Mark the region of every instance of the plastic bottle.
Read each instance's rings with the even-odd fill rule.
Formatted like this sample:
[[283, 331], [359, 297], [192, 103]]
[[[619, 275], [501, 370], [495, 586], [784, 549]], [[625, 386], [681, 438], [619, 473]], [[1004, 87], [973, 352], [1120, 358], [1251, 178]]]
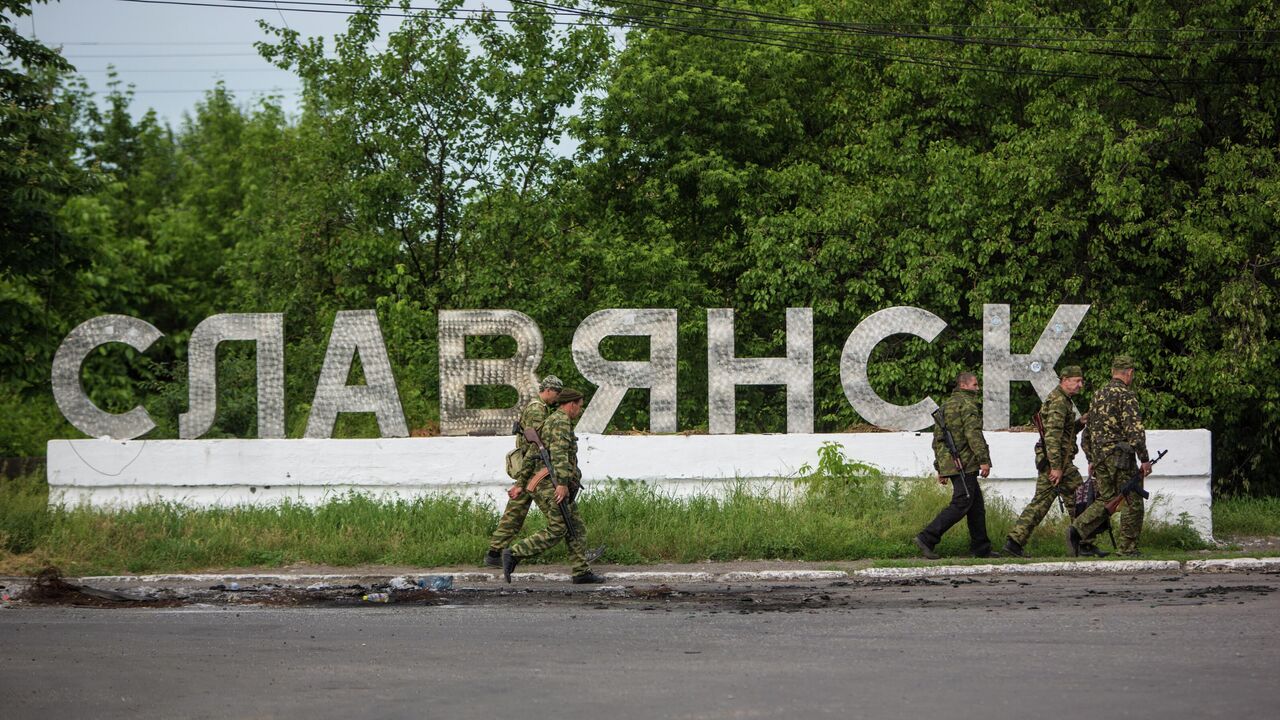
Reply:
[[362, 596], [362, 600], [366, 602], [381, 603], [386, 603], [390, 602], [390, 594], [384, 592], [382, 593], [370, 593]]

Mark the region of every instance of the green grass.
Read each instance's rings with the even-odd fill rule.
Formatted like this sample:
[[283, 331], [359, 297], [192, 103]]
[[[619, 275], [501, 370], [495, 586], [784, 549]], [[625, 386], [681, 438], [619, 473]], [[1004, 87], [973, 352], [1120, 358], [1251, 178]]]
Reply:
[[[440, 495], [396, 501], [349, 494], [318, 506], [287, 503], [278, 506], [195, 509], [165, 502], [112, 511], [80, 507], [47, 507], [47, 488], [41, 478], [0, 482], [0, 572], [31, 572], [51, 563], [72, 574], [165, 572], [250, 566], [274, 567], [301, 562], [340, 566], [376, 564], [434, 567], [477, 564], [498, 518], [495, 508], [467, 499]], [[768, 559], [830, 562], [919, 558], [911, 539], [949, 499], [948, 490], [927, 479], [894, 481], [831, 450], [799, 480], [736, 484], [726, 492], [677, 498], [645, 483], [622, 481], [594, 486], [580, 501], [591, 544], [608, 543], [610, 562], [629, 564]], [[1219, 534], [1280, 535], [1280, 500], [1221, 500], [1214, 509]], [[1180, 557], [1208, 547], [1187, 524], [1146, 522], [1141, 547], [1151, 557]], [[1065, 520], [1056, 508], [1030, 539], [1027, 550], [1038, 559], [1065, 557]], [[1020, 510], [988, 499], [987, 531], [998, 546]], [[945, 536], [938, 549], [943, 556], [960, 560], [968, 556], [968, 535], [962, 522]], [[534, 512], [526, 525], [526, 534], [544, 526], [540, 513]], [[563, 563], [566, 554], [561, 546], [546, 555], [544, 562]]]
[[1233, 498], [1216, 500], [1213, 507], [1214, 527], [1215, 534], [1225, 537], [1242, 536], [1280, 536], [1280, 498]]

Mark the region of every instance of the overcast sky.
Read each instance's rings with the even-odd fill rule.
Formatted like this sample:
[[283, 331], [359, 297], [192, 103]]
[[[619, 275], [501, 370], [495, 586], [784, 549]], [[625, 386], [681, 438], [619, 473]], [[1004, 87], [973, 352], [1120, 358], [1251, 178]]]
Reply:
[[[243, 105], [264, 95], [281, 95], [286, 112], [296, 112], [300, 81], [292, 73], [275, 69], [255, 52], [253, 42], [268, 39], [256, 22], [261, 18], [278, 26], [284, 23], [306, 36], [331, 37], [345, 29], [346, 15], [306, 13], [290, 9], [290, 3], [280, 2], [276, 10], [274, 0], [188, 0], [226, 5], [256, 5], [255, 10], [236, 7], [201, 7], [116, 0], [66, 0], [35, 5], [33, 17], [18, 20], [18, 31], [59, 48], [98, 94], [105, 92], [108, 66], [114, 65], [124, 83], [135, 85], [135, 116], [152, 107], [175, 128], [207, 90], [221, 79]], [[507, 3], [485, 0], [490, 7], [508, 7]], [[480, 8], [480, 0], [467, 5]], [[386, 20], [388, 28], [398, 21]]]

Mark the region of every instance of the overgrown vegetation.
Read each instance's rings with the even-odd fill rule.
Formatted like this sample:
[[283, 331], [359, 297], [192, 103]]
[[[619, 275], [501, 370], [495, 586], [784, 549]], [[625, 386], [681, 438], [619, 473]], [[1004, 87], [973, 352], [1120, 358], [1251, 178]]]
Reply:
[[[302, 114], [288, 118], [274, 99], [247, 105], [215, 86], [176, 129], [136, 109], [126, 86], [94, 98], [57, 53], [18, 34], [14, 20], [30, 3], [2, 0], [0, 18], [0, 406], [6, 413], [0, 455], [38, 453], [47, 437], [75, 435], [49, 408], [50, 356], [71, 327], [102, 312], [134, 314], [167, 333], [143, 358], [117, 345], [100, 349], [85, 367], [84, 385], [97, 404], [116, 413], [142, 402], [158, 424], [149, 437], [173, 437], [186, 397], [185, 338], [200, 320], [219, 312], [285, 312], [288, 433], [301, 435], [335, 311], [376, 308], [411, 428], [438, 421], [438, 309], [512, 307], [537, 320], [547, 346], [540, 369], [589, 390], [572, 361], [569, 342], [580, 320], [601, 307], [659, 307], [679, 310], [679, 424], [682, 431], [706, 425], [705, 308], [734, 307], [740, 356], [781, 356], [786, 307], [814, 308], [815, 428], [838, 432], [862, 422], [844, 398], [838, 371], [844, 340], [863, 317], [891, 305], [918, 305], [950, 324], [932, 343], [900, 334], [881, 345], [869, 366], [871, 384], [888, 400], [906, 405], [940, 393], [958, 370], [982, 364], [982, 304], [1011, 303], [1013, 352], [1027, 352], [1061, 302], [1093, 306], [1062, 361], [1082, 364], [1096, 386], [1116, 352], [1132, 353], [1142, 365], [1137, 388], [1150, 427], [1212, 429], [1217, 489], [1227, 494], [1280, 491], [1280, 372], [1279, 297], [1280, 61], [1273, 3], [1253, 0], [1202, 3], [1106, 0], [1079, 3], [729, 0], [709, 14], [695, 4], [600, 4], [606, 18], [634, 17], [624, 42], [610, 42], [603, 19], [560, 28], [543, 8], [518, 2], [508, 25], [488, 13], [441, 20], [460, 0], [442, 0], [379, 38], [378, 17], [390, 2], [365, 0], [332, 42], [300, 38], [286, 27], [264, 29], [263, 56], [297, 73], [305, 89]], [[227, 348], [215, 436], [253, 437], [251, 347]], [[784, 430], [783, 389], [764, 385], [739, 390], [740, 432]], [[632, 391], [612, 421], [616, 429], [647, 427], [647, 396]], [[800, 28], [730, 14], [738, 8], [823, 22]], [[1023, 383], [1012, 397], [1015, 423], [1031, 415], [1037, 399]], [[340, 420], [342, 436], [376, 434], [371, 414]], [[496, 404], [501, 389], [477, 387], [474, 402]]]
[[[372, 564], [436, 567], [476, 565], [499, 518], [494, 508], [458, 497], [436, 496], [405, 500], [377, 500], [358, 495], [339, 497], [319, 506], [285, 503], [278, 506], [194, 509], [164, 502], [117, 511], [47, 506], [47, 486], [39, 479], [29, 478], [0, 484], [0, 572], [32, 572], [51, 563], [75, 574], [172, 571], [311, 563], [341, 566]], [[702, 490], [680, 498], [640, 482], [615, 481], [590, 490], [581, 501], [592, 544], [608, 544], [608, 562], [627, 564], [772, 559], [818, 561], [917, 558], [911, 539], [949, 499], [949, 494], [930, 479], [889, 480], [873, 468], [847, 461], [835, 446], [826, 447], [817, 465], [794, 480], [734, 484], [726, 491]], [[1237, 499], [1218, 502], [1219, 533], [1240, 533], [1245, 527], [1277, 533], [1274, 502]], [[1142, 548], [1154, 557], [1175, 557], [1207, 546], [1187, 524], [1146, 523]], [[1055, 510], [1026, 548], [1035, 558], [1064, 558], [1064, 519]], [[1015, 521], [1017, 509], [988, 500], [988, 531], [993, 539], [1002, 538]], [[968, 558], [968, 538], [962, 523], [946, 535], [938, 548], [945, 557]], [[540, 513], [531, 513], [525, 533], [544, 527]], [[563, 547], [546, 555], [543, 562], [564, 563]], [[1252, 523], [1269, 513], [1269, 524], [1245, 524], [1237, 518], [1250, 517]]]

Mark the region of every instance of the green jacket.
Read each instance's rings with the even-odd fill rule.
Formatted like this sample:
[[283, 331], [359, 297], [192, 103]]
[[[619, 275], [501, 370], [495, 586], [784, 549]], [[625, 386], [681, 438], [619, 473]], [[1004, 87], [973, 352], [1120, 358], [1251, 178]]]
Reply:
[[[551, 409], [540, 397], [536, 396], [522, 409], [519, 419], [522, 428], [531, 428], [539, 432], [541, 437], [541, 429]], [[521, 471], [517, 483], [527, 481], [541, 464], [536, 446], [528, 442], [522, 434], [516, 436], [516, 449], [520, 451], [523, 462]]]
[[572, 420], [558, 407], [550, 413], [543, 424], [541, 434], [544, 443], [549, 449], [553, 466], [556, 472], [556, 485], [568, 484], [572, 487], [580, 486], [581, 476], [577, 456], [577, 436], [572, 430]]
[[1087, 450], [1091, 460], [1096, 463], [1103, 460], [1116, 450], [1128, 446], [1138, 457], [1141, 462], [1149, 462], [1144, 428], [1136, 395], [1123, 381], [1113, 378], [1107, 385], [1097, 390], [1091, 400]]
[[[981, 465], [990, 465], [990, 456], [988, 447], [982, 432], [981, 402], [976, 391], [956, 389], [942, 404], [943, 418], [956, 444], [966, 474], [977, 472]], [[935, 457], [934, 466], [940, 476], [957, 476], [958, 472], [943, 439], [941, 428], [935, 423], [933, 446]]]
[[[1071, 398], [1058, 386], [1046, 398], [1040, 409], [1041, 418], [1045, 431], [1043, 454], [1049, 460], [1049, 468], [1065, 471], [1073, 461], [1078, 451], [1077, 436], [1085, 426], [1079, 419], [1079, 414]], [[1042, 456], [1041, 452], [1037, 452], [1037, 461]]]

